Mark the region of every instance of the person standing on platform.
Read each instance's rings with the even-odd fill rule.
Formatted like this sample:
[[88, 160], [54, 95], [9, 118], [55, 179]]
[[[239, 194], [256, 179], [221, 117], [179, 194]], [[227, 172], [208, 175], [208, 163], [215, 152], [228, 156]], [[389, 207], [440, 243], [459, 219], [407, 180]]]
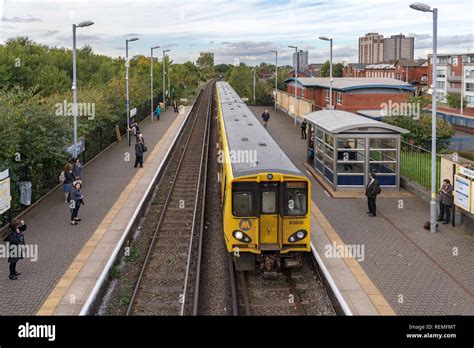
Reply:
[[371, 217], [375, 217], [376, 215], [376, 199], [377, 195], [381, 193], [381, 188], [379, 183], [374, 172], [371, 172], [369, 176], [370, 180], [366, 188], [366, 194], [368, 201], [368, 207], [369, 211], [366, 213]]
[[143, 162], [144, 148], [143, 141], [141, 138], [137, 138], [137, 141], [135, 145], [135, 153], [136, 157], [134, 167], [135, 169], [140, 163], [140, 167], [143, 168]]
[[178, 113], [178, 106], [176, 100], [175, 101], [174, 99], [173, 104], [174, 113]]
[[159, 120], [160, 119], [161, 109], [159, 105], [158, 105], [155, 110], [154, 112], [154, 116], [155, 115], [157, 120]]
[[444, 179], [443, 184], [439, 192], [439, 203], [440, 213], [437, 221], [443, 221], [443, 224], [449, 224], [451, 217], [451, 209], [453, 202], [453, 187], [451, 184], [449, 179]]
[[24, 258], [23, 256], [22, 247], [25, 243], [24, 231], [25, 231], [27, 227], [24, 221], [13, 220], [9, 226], [10, 232], [5, 239], [9, 246], [9, 255], [8, 259], [9, 267], [9, 278], [12, 280], [16, 280], [20, 274], [16, 270], [16, 265], [18, 261]]
[[268, 110], [268, 109], [262, 114], [262, 118], [264, 123], [264, 127], [267, 128], [268, 122], [270, 118], [270, 114]]
[[69, 163], [67, 163], [64, 168], [64, 173], [63, 190], [65, 198], [65, 203], [68, 203], [69, 196], [72, 190], [72, 184], [75, 180], [73, 170], [73, 166]]
[[79, 158], [77, 158], [74, 160], [73, 169], [73, 174], [75, 178], [75, 180], [81, 180], [82, 182], [82, 178], [83, 166]]
[[307, 122], [305, 118], [301, 124], [301, 130], [302, 138], [300, 139], [307, 139], [306, 128], [307, 130]]
[[71, 225], [75, 225], [82, 220], [78, 218], [78, 214], [80, 206], [83, 204], [83, 198], [84, 196], [81, 191], [81, 184], [78, 180], [73, 183], [73, 190], [71, 194], [70, 208], [71, 214]]

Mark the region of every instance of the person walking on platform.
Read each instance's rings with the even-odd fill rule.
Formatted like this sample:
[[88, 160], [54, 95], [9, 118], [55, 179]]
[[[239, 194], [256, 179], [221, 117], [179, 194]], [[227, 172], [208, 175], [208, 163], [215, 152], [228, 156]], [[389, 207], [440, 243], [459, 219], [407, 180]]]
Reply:
[[262, 118], [264, 123], [264, 127], [267, 128], [268, 122], [270, 118], [270, 114], [268, 110], [268, 109], [262, 114]]
[[141, 168], [143, 167], [143, 163], [144, 147], [143, 141], [141, 138], [137, 138], [137, 141], [135, 145], [135, 153], [136, 157], [134, 167], [135, 169], [139, 163]]
[[158, 105], [155, 110], [154, 112], [154, 116], [155, 115], [157, 120], [159, 120], [160, 119], [161, 109], [159, 105]]
[[69, 163], [67, 163], [64, 168], [64, 171], [61, 173], [60, 178], [63, 182], [63, 190], [65, 198], [65, 203], [68, 203], [69, 196], [72, 190], [72, 184], [75, 179], [73, 171], [73, 166]]
[[366, 188], [366, 194], [368, 201], [368, 207], [369, 211], [366, 213], [371, 217], [375, 217], [376, 215], [376, 199], [377, 195], [381, 193], [381, 190], [380, 185], [377, 179], [376, 178], [376, 174], [372, 171], [369, 176], [370, 180]]
[[77, 158], [74, 160], [73, 169], [73, 174], [75, 178], [75, 180], [81, 180], [82, 182], [82, 178], [83, 166], [79, 158]]
[[81, 191], [81, 184], [78, 180], [73, 183], [73, 190], [71, 194], [70, 208], [71, 214], [71, 225], [75, 225], [82, 220], [78, 218], [78, 214], [80, 206], [84, 204], [83, 199], [84, 196]]
[[24, 258], [23, 253], [22, 246], [25, 245], [25, 241], [24, 232], [27, 227], [24, 221], [13, 220], [9, 225], [10, 231], [5, 240], [9, 246], [9, 255], [8, 259], [9, 267], [9, 278], [12, 280], [16, 280], [20, 274], [16, 270], [16, 265], [18, 261]]
[[451, 209], [453, 202], [453, 187], [451, 184], [449, 179], [444, 179], [442, 186], [439, 192], [439, 205], [440, 211], [438, 221], [443, 221], [443, 224], [449, 224], [451, 217]]
[[301, 124], [301, 129], [302, 139], [307, 139], [306, 128], [307, 130], [307, 122], [305, 118]]

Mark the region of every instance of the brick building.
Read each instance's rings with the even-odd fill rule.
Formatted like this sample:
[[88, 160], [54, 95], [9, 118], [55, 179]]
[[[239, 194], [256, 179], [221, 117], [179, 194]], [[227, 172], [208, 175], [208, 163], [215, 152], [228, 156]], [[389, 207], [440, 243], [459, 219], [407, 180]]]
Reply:
[[349, 63], [344, 67], [343, 72], [343, 77], [365, 77], [365, 69], [368, 64], [356, 63]]
[[[467, 101], [469, 107], [474, 107], [474, 53], [467, 53], [463, 54], [438, 54], [436, 88], [437, 86], [437, 101], [446, 102], [447, 94], [461, 94], [461, 88], [465, 89], [463, 94]], [[432, 82], [432, 55], [429, 55], [428, 60], [428, 85], [431, 86]], [[464, 74], [462, 73], [464, 67]]]
[[[334, 78], [333, 85], [333, 103], [334, 109], [355, 112], [362, 110], [380, 110], [383, 103], [399, 103], [406, 102], [409, 96], [413, 95], [416, 90], [413, 86], [404, 82], [395, 79], [387, 78]], [[326, 109], [329, 105], [329, 96], [330, 78], [298, 78], [297, 95], [315, 102], [315, 109]], [[290, 78], [285, 81], [288, 93], [294, 94], [295, 78]]]

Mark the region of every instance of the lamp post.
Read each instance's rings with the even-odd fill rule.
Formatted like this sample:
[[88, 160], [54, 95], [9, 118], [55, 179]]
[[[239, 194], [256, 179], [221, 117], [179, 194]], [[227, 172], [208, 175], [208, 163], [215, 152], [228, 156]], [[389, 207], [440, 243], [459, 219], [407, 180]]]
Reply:
[[153, 76], [153, 50], [156, 49], [160, 48], [160, 46], [154, 46], [156, 47], [151, 47], [151, 62], [150, 60], [151, 68], [150, 72], [151, 82], [151, 122], [153, 122], [154, 105], [153, 104], [154, 94], [154, 90], [153, 83], [154, 85]]
[[299, 59], [298, 50], [297, 46], [287, 46], [290, 48], [294, 48], [295, 50], [296, 55], [295, 74], [295, 87], [294, 85], [295, 93], [295, 98], [294, 117], [294, 125], [298, 124], [297, 123], [296, 116], [297, 118], [297, 113], [296, 111], [298, 102], [297, 101], [297, 91], [298, 73], [299, 68], [298, 70]]
[[431, 166], [431, 190], [430, 213], [430, 230], [432, 233], [436, 232], [436, 217], [437, 213], [436, 200], [437, 191], [436, 182], [437, 177], [436, 158], [436, 132], [437, 112], [436, 95], [437, 89], [436, 85], [437, 67], [437, 25], [438, 9], [436, 8], [431, 9], [431, 6], [417, 2], [410, 5], [412, 9], [423, 12], [433, 12], [433, 33], [432, 78], [432, 121]]
[[272, 50], [270, 51], [275, 53], [275, 90], [274, 103], [275, 113], [277, 110], [277, 98], [278, 80], [278, 51], [276, 50]]
[[252, 69], [253, 71], [253, 97], [254, 105], [256, 105], [256, 67]]
[[166, 88], [165, 71], [165, 54], [171, 50], [169, 49], [167, 50], [163, 50], [163, 69], [163, 94], [162, 98], [165, 110], [166, 110], [166, 103], [165, 98]]
[[171, 71], [170, 64], [168, 64], [168, 96], [170, 100], [170, 104], [171, 102], [171, 94], [170, 79], [170, 75]]
[[127, 123], [126, 128], [127, 126], [127, 134], [128, 144], [130, 147], [130, 129], [129, 131], [130, 125], [130, 108], [129, 91], [129, 87], [128, 83], [129, 79], [129, 68], [128, 47], [128, 43], [131, 42], [136, 41], [139, 39], [137, 38], [134, 38], [130, 39], [126, 39], [126, 64], [125, 62], [126, 70], [126, 74], [125, 78], [126, 82], [126, 105]]
[[464, 74], [465, 74], [464, 69], [465, 69], [464, 64], [464, 57], [466, 56], [461, 56], [461, 67], [462, 71], [461, 78], [461, 106], [460, 104], [461, 110], [461, 116], [463, 116], [464, 108], [463, 102], [464, 100], [465, 85], [465, 81]]
[[319, 39], [325, 41], [329, 41], [330, 43], [330, 83], [329, 102], [329, 109], [332, 110], [333, 108], [333, 101], [332, 103], [333, 95], [332, 89], [333, 83], [333, 73], [332, 69], [333, 65], [332, 61], [333, 51], [333, 40], [332, 38], [328, 38], [324, 36], [320, 36]]
[[76, 27], [86, 27], [95, 24], [91, 21], [85, 21], [78, 24], [78, 25], [74, 24], [72, 25], [73, 31], [73, 82], [72, 86], [73, 94], [73, 112], [74, 132], [73, 136], [74, 146], [74, 158], [77, 158], [77, 141], [78, 143], [77, 134], [77, 90], [76, 85], [77, 87], [76, 74]]

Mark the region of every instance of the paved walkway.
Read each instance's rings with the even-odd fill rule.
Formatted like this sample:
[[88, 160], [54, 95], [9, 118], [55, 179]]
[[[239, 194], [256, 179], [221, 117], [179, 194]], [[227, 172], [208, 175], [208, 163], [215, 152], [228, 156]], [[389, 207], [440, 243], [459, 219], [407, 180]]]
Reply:
[[[439, 232], [434, 235], [422, 228], [429, 215], [429, 205], [417, 197], [403, 197], [403, 209], [398, 208], [399, 198], [382, 198], [378, 200], [378, 211], [377, 218], [369, 218], [366, 214], [366, 199], [349, 199], [328, 197], [318, 182], [311, 177], [313, 186], [312, 199], [342, 241], [347, 245], [359, 245], [364, 247], [365, 257], [359, 264], [389, 304], [397, 314], [412, 315], [474, 315], [474, 269], [472, 259], [474, 252], [474, 236], [462, 227], [453, 228], [449, 225], [440, 225]], [[300, 139], [300, 128], [293, 125], [293, 120], [283, 113], [272, 112], [268, 130], [280, 146], [301, 170], [307, 173], [303, 164], [306, 160], [306, 141]], [[264, 108], [252, 108], [259, 120]]]
[[[17, 264], [17, 270], [22, 273], [16, 281], [8, 280], [8, 266], [5, 259], [4, 266], [0, 268], [0, 294], [0, 315], [32, 315], [37, 312], [58, 282], [108, 213], [135, 174], [139, 169], [133, 168], [134, 154], [133, 140], [132, 146], [128, 147], [127, 139], [122, 137], [122, 141], [112, 146], [98, 158], [84, 168], [84, 184], [83, 189], [85, 205], [80, 208], [79, 217], [83, 219], [78, 226], [71, 226], [68, 205], [64, 203], [64, 197], [61, 188], [57, 190], [47, 197], [23, 217], [28, 226], [25, 236], [27, 244], [36, 245], [38, 249], [38, 258], [36, 262], [32, 262], [28, 259], [22, 260]], [[160, 121], [151, 123], [149, 118], [143, 121], [140, 126], [149, 150], [145, 155], [145, 165], [149, 155], [176, 118], [176, 114], [170, 110], [161, 114]], [[129, 155], [130, 162], [125, 161]]]

